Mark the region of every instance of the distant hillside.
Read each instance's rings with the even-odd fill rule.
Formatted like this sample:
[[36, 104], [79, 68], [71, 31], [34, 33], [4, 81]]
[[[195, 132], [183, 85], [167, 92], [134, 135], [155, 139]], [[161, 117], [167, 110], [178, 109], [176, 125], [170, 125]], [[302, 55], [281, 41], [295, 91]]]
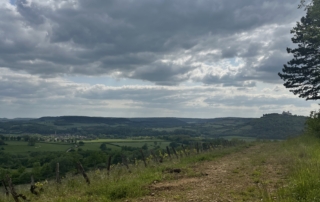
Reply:
[[0, 119], [0, 134], [33, 134], [35, 133], [44, 135], [55, 134], [93, 135], [97, 136], [104, 135], [121, 138], [127, 137], [140, 136], [184, 135], [193, 136], [203, 136], [215, 138], [229, 136], [236, 136], [251, 137], [263, 139], [283, 139], [301, 134], [307, 117], [275, 114], [267, 114], [260, 118], [239, 118], [233, 117], [206, 119], [186, 118], [118, 118], [98, 117], [76, 116], [44, 117], [37, 119]]
[[35, 119], [33, 118], [15, 118], [11, 119], [5, 118], [0, 118], [0, 121], [29, 121]]
[[188, 118], [176, 118], [182, 121], [190, 124], [195, 123], [201, 124], [210, 123], [226, 123], [231, 122], [229, 123], [242, 122], [247, 122], [256, 118], [248, 118], [230, 117], [225, 117], [221, 118], [216, 118], [206, 119]]
[[81, 124], [96, 124], [117, 125], [124, 125], [140, 127], [172, 127], [183, 126], [187, 124], [185, 121], [182, 121], [176, 118], [120, 118], [98, 117], [76, 116], [62, 116], [58, 117], [42, 117], [33, 121], [38, 122], [52, 122], [56, 125], [60, 125]]
[[137, 126], [152, 127], [171, 127], [184, 126], [188, 123], [177, 118], [131, 118], [128, 120], [132, 121], [131, 125]]
[[[302, 116], [298, 116], [277, 114], [267, 114], [260, 118], [248, 119], [239, 119], [238, 122], [235, 122], [236, 119], [230, 119], [230, 120], [222, 118], [223, 119], [218, 119], [216, 123], [224, 123], [224, 127], [218, 128], [216, 129], [222, 131], [217, 134], [219, 137], [228, 136], [240, 136], [253, 137], [261, 139], [287, 139], [285, 138], [296, 136], [303, 133], [304, 128], [307, 117]], [[231, 123], [233, 122], [235, 123], [226, 125], [227, 123]], [[243, 122], [241, 125], [241, 121]]]
[[250, 132], [250, 136], [252, 136], [264, 139], [284, 139], [290, 137], [296, 136], [302, 133], [305, 127], [305, 124], [307, 117], [301, 116], [284, 115], [276, 114], [268, 114], [266, 115], [265, 115], [259, 119], [254, 120], [249, 123], [251, 124], [252, 128]]
[[115, 118], [97, 117], [77, 116], [61, 116], [59, 117], [42, 117], [33, 121], [45, 122], [49, 121], [57, 123], [71, 124], [76, 123], [95, 124], [112, 124], [110, 125], [117, 124], [126, 124], [130, 123], [130, 120], [125, 118]]

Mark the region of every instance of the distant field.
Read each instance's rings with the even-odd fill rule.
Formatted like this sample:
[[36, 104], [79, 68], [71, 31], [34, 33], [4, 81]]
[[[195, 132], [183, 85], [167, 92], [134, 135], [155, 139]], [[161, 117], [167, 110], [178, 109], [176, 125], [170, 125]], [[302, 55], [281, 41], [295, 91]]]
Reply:
[[36, 143], [36, 145], [34, 146], [30, 146], [26, 145], [29, 143], [22, 141], [6, 141], [6, 144], [8, 145], [4, 145], [0, 146], [1, 147], [3, 147], [5, 152], [16, 153], [20, 153], [38, 151], [66, 151], [73, 145], [69, 144], [65, 144], [49, 143]]
[[157, 145], [158, 145], [162, 148], [164, 148], [170, 144], [170, 142], [158, 139], [96, 139], [98, 140], [84, 141], [85, 145], [83, 148], [84, 150], [88, 146], [93, 149], [93, 145], [97, 145], [98, 150], [101, 144], [102, 143], [111, 143], [112, 145], [107, 144], [108, 149], [109, 148], [113, 145], [117, 145], [118, 147], [114, 146], [115, 148], [113, 149], [118, 149], [122, 146], [138, 147], [139, 148], [143, 146], [145, 144], [147, 144], [148, 147], [151, 148], [155, 146], [155, 141]]
[[173, 132], [174, 130], [183, 129], [182, 127], [171, 127], [169, 128], [153, 128], [153, 130], [158, 131], [162, 131]]
[[226, 136], [222, 138], [229, 140], [236, 139], [247, 141], [250, 142], [258, 140], [257, 139], [253, 137], [249, 137], [237, 136]]
[[[145, 144], [147, 144], [148, 148], [150, 149], [156, 146], [154, 144], [153, 142], [125, 142], [127, 143], [121, 142], [117, 142], [119, 143], [113, 143], [120, 146], [121, 146], [139, 147], [139, 148], [143, 146]], [[171, 143], [169, 142], [159, 142], [156, 144], [160, 146], [160, 148], [165, 148]]]
[[[92, 150], [96, 151], [100, 150], [100, 145], [103, 143], [107, 143], [107, 148], [114, 150], [120, 150], [122, 146], [125, 146], [141, 148], [143, 145], [147, 144], [148, 148], [151, 149], [155, 147], [155, 146], [159, 146], [164, 149], [171, 143], [171, 142], [158, 139], [98, 139], [94, 140], [89, 140], [83, 141], [84, 145], [79, 148], [86, 150]], [[20, 153], [38, 151], [66, 151], [74, 146], [73, 144], [69, 143], [52, 143], [54, 142], [46, 143], [42, 142], [38, 143], [34, 146], [27, 146], [28, 143], [23, 141], [5, 141], [9, 145], [0, 146], [0, 148], [3, 147], [5, 152], [16, 153]], [[233, 135], [235, 136], [224, 136], [224, 138], [228, 140], [235, 139], [244, 140], [249, 142], [256, 141], [256, 138], [250, 137], [239, 136]]]
[[[92, 150], [96, 151], [100, 150], [100, 145], [101, 147], [102, 142], [85, 142], [84, 146], [79, 147], [84, 150]], [[113, 145], [107, 144], [107, 148], [109, 148], [113, 150], [119, 150], [122, 148]]]
[[85, 142], [86, 144], [86, 142], [90, 143], [95, 142], [101, 142], [99, 143], [106, 142], [111, 142], [109, 143], [118, 142], [152, 142], [156, 141], [159, 142], [164, 140], [156, 139], [97, 139], [95, 140], [83, 140], [83, 142]]
[[[120, 150], [121, 146], [125, 146], [136, 147], [141, 148], [145, 143], [150, 149], [155, 146], [155, 142], [162, 148], [164, 148], [170, 144], [170, 142], [165, 141], [157, 139], [140, 139], [142, 140], [134, 139], [96, 139], [98, 140], [84, 141], [84, 145], [79, 148], [86, 150], [96, 150], [94, 151], [100, 150], [100, 145], [103, 143], [111, 143], [107, 144], [107, 148], [114, 150]], [[36, 146], [28, 146], [28, 143], [23, 141], [6, 141], [6, 145], [0, 146], [0, 148], [3, 147], [5, 152], [16, 153], [21, 153], [39, 151], [66, 151], [71, 148], [73, 148], [73, 144], [67, 143], [49, 143], [39, 142], [34, 145]]]

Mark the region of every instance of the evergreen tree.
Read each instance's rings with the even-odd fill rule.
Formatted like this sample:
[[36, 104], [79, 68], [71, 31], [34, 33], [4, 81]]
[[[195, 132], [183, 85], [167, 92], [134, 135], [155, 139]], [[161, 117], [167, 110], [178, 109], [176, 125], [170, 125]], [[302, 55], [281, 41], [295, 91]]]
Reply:
[[284, 86], [292, 90], [289, 91], [299, 95], [299, 97], [305, 98], [308, 100], [315, 100], [320, 99], [320, 92], [319, 94], [320, 86], [320, 14], [319, 10], [320, 6], [320, 0], [313, 0], [310, 4], [305, 6], [306, 10], [306, 16], [301, 18], [300, 22], [297, 22], [297, 25], [290, 31], [294, 35], [292, 39], [293, 43], [299, 46], [296, 48], [287, 48], [287, 53], [293, 54], [293, 58], [283, 66], [282, 73], [279, 73], [280, 78], [285, 81]]

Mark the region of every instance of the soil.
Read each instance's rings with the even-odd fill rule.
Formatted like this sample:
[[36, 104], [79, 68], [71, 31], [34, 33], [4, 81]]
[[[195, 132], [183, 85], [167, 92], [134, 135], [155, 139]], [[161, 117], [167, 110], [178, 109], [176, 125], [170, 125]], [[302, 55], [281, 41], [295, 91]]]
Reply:
[[[155, 182], [149, 187], [150, 195], [141, 198], [125, 201], [156, 202], [187, 201], [199, 202], [204, 201], [220, 202], [247, 201], [262, 201], [263, 197], [266, 197], [270, 200], [276, 200], [276, 190], [284, 185], [285, 181], [285, 177], [288, 171], [283, 165], [287, 164], [287, 159], [276, 151], [280, 143], [261, 143], [238, 152], [227, 155], [214, 161], [197, 163], [191, 168], [197, 173], [199, 173], [198, 177], [194, 177], [182, 176], [175, 180], [159, 182]], [[172, 175], [180, 175], [177, 173], [172, 173]]]

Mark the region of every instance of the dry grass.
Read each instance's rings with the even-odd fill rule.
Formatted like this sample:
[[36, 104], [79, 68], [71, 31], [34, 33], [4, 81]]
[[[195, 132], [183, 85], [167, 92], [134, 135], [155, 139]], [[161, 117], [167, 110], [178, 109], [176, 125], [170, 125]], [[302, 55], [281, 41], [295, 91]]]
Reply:
[[272, 198], [277, 196], [277, 189], [283, 185], [287, 171], [281, 162], [282, 158], [278, 155], [281, 149], [281, 143], [260, 143], [255, 146], [249, 148], [245, 150], [227, 155], [215, 161], [208, 161], [195, 163], [192, 168], [195, 172], [201, 174], [196, 177], [190, 178], [182, 178], [175, 180], [156, 183], [151, 185], [149, 189], [152, 195], [132, 200], [133, 201], [208, 201], [261, 201], [264, 197]]

